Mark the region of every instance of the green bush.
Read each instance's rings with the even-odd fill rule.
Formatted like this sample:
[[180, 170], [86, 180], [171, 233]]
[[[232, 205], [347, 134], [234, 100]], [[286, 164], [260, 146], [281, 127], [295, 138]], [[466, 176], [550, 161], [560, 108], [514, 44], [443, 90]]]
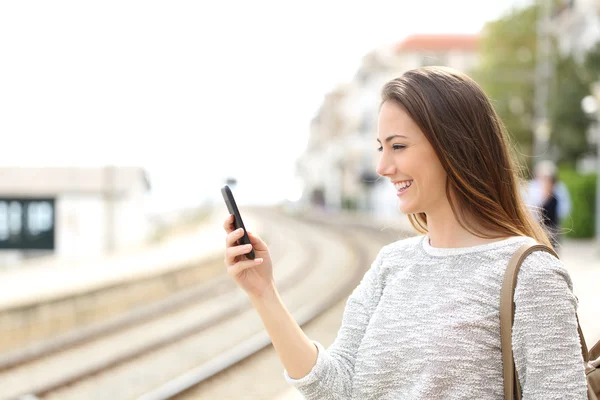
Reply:
[[559, 178], [567, 186], [572, 202], [571, 215], [561, 222], [567, 237], [574, 238], [592, 238], [595, 234], [595, 211], [596, 183], [596, 174], [581, 175], [570, 169], [560, 169]]
[[358, 208], [358, 204], [356, 199], [351, 197], [343, 197], [342, 202], [342, 208], [346, 210], [355, 210]]

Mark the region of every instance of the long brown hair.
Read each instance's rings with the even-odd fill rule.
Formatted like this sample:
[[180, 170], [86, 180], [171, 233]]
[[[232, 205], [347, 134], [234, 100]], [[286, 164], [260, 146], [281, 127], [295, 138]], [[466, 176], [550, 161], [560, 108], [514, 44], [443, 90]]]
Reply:
[[[478, 84], [466, 75], [446, 67], [424, 67], [409, 71], [385, 84], [382, 90], [382, 104], [386, 101], [394, 101], [404, 109], [427, 137], [447, 174], [446, 193], [451, 207], [461, 226], [478, 237], [491, 238], [510, 236], [529, 236], [548, 246], [552, 246], [545, 231], [528, 210], [521, 196], [520, 185], [524, 182], [523, 171], [511, 156], [513, 145], [504, 127], [488, 98]], [[426, 213], [409, 214], [411, 225], [421, 233], [428, 233]], [[468, 226], [466, 220], [472, 218], [478, 223]]]

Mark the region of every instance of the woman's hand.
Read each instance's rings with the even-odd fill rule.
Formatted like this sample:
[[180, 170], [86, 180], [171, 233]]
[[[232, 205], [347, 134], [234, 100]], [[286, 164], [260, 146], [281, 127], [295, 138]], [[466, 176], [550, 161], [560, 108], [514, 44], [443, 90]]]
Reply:
[[[243, 237], [243, 232], [242, 228], [235, 230], [233, 223], [235, 217], [231, 214], [224, 222], [223, 226], [227, 234], [226, 240], [225, 263], [228, 273], [241, 288], [250, 296], [259, 297], [263, 296], [274, 289], [272, 262], [270, 254], [267, 245], [256, 235], [248, 231], [247, 233], [252, 245], [239, 245], [238, 240]], [[253, 247], [256, 258], [253, 260], [248, 259], [245, 254], [249, 253]]]

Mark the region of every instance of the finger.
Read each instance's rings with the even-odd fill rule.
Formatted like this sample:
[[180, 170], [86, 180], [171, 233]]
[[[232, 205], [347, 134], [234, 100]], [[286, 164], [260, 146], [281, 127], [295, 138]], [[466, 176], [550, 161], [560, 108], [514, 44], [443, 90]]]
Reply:
[[234, 216], [235, 215], [231, 214], [224, 220], [223, 227], [227, 233], [229, 233], [234, 230], [233, 221], [234, 223]]
[[247, 269], [258, 266], [259, 265], [263, 262], [263, 258], [257, 258], [253, 260], [248, 260], [240, 261], [233, 265], [228, 267], [227, 270], [228, 274], [232, 276], [236, 276], [237, 275], [241, 272]]
[[250, 245], [239, 245], [241, 246], [236, 246], [230, 247], [226, 249], [226, 253], [225, 264], [228, 266], [235, 264], [235, 258], [238, 256], [243, 255], [248, 253], [252, 250], [252, 246]]
[[239, 229], [232, 232], [227, 235], [226, 240], [226, 247], [231, 247], [235, 245], [236, 245], [237, 240], [239, 240], [242, 236], [243, 238], [243, 228], [239, 228]]
[[268, 248], [266, 244], [259, 236], [248, 231], [247, 233], [251, 243], [256, 251], [266, 251]]

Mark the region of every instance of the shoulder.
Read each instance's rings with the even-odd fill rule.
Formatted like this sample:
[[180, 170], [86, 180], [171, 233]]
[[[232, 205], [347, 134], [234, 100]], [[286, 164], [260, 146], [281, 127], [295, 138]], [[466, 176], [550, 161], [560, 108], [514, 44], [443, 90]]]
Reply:
[[558, 182], [557, 183], [555, 189], [555, 193], [559, 195], [560, 196], [567, 198], [569, 197], [569, 192], [568, 188], [564, 182], [560, 181]]
[[526, 257], [523, 262], [520, 270], [530, 274], [540, 274], [545, 275], [551, 272], [567, 272], [566, 268], [562, 262], [558, 258], [546, 251], [534, 251]]
[[568, 270], [560, 260], [548, 252], [542, 251], [535, 251], [526, 257], [521, 266], [517, 278], [516, 292], [525, 295], [529, 293], [534, 293], [537, 295], [543, 292], [548, 293], [557, 290], [567, 290], [572, 291], [573, 285]]
[[412, 252], [418, 249], [418, 247], [422, 245], [422, 242], [424, 238], [424, 235], [417, 235], [395, 241], [384, 246], [380, 251], [379, 257], [386, 258], [392, 257], [399, 254], [405, 254], [408, 252]]
[[556, 188], [563, 190], [568, 192], [568, 189], [566, 185], [563, 181], [558, 181], [556, 184]]
[[390, 269], [395, 269], [410, 262], [410, 260], [415, 258], [420, 253], [419, 249], [422, 245], [422, 241], [425, 235], [419, 235], [401, 239], [383, 246], [379, 252], [376, 261], [378, 268], [385, 273]]
[[420, 246], [424, 236], [420, 235], [418, 236], [410, 237], [390, 243], [382, 247], [365, 276], [376, 280], [381, 286], [385, 286], [386, 283], [391, 271], [395, 270], [400, 265], [404, 265], [406, 260], [410, 258], [410, 254], [415, 254]]

